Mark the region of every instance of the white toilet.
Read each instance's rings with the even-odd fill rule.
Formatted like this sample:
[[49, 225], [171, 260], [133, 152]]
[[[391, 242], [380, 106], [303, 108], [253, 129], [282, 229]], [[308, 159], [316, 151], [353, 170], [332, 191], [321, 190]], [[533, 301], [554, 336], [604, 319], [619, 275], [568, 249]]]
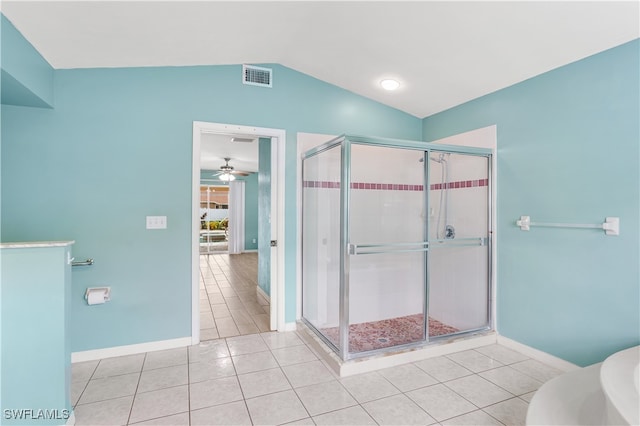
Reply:
[[526, 421], [526, 425], [640, 425], [640, 398], [639, 393], [640, 369], [640, 345], [619, 352], [609, 357], [603, 362], [561, 375], [545, 383], [536, 393], [530, 402]]

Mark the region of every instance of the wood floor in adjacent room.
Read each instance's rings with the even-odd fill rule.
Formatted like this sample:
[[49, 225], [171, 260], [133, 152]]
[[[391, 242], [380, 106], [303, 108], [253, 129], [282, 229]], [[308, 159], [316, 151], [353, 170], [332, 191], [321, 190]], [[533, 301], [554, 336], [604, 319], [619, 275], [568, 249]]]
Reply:
[[200, 337], [202, 341], [269, 331], [270, 319], [269, 302], [256, 293], [258, 270], [258, 253], [247, 253], [230, 255], [226, 254], [200, 255], [200, 262], [201, 277], [200, 282], [200, 323], [201, 333]]

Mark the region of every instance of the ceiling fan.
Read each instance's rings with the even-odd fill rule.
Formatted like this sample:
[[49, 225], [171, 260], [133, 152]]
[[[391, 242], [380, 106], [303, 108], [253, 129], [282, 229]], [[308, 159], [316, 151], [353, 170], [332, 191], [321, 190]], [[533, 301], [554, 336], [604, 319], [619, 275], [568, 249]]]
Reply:
[[220, 180], [227, 181], [231, 181], [236, 179], [234, 175], [243, 176], [248, 176], [252, 172], [241, 171], [235, 170], [233, 166], [229, 165], [230, 158], [225, 156], [225, 164], [220, 167], [220, 171], [213, 175], [215, 177], [217, 176]]

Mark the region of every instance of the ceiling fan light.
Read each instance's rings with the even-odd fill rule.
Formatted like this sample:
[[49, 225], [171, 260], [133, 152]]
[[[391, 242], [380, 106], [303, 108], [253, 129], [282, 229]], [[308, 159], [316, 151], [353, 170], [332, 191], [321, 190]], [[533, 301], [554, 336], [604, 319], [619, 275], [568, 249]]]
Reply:
[[235, 180], [235, 176], [232, 175], [227, 173], [225, 173], [219, 176], [219, 178], [220, 180], [225, 181], [231, 181]]

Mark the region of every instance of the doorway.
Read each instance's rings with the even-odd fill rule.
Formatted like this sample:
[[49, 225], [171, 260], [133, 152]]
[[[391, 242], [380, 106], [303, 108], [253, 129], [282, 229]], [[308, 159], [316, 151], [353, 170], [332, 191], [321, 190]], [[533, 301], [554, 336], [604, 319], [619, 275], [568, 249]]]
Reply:
[[216, 123], [194, 122], [193, 127], [192, 178], [192, 345], [200, 342], [200, 233], [202, 225], [200, 209], [201, 165], [200, 154], [203, 136], [207, 134], [221, 134], [240, 137], [249, 135], [255, 138], [267, 138], [271, 140], [270, 153], [270, 171], [270, 188], [271, 198], [269, 220], [270, 230], [258, 238], [269, 238], [266, 248], [270, 261], [268, 265], [269, 269], [269, 297], [271, 307], [269, 317], [269, 329], [281, 331], [285, 329], [284, 310], [284, 177], [285, 131], [280, 129], [260, 128]]

